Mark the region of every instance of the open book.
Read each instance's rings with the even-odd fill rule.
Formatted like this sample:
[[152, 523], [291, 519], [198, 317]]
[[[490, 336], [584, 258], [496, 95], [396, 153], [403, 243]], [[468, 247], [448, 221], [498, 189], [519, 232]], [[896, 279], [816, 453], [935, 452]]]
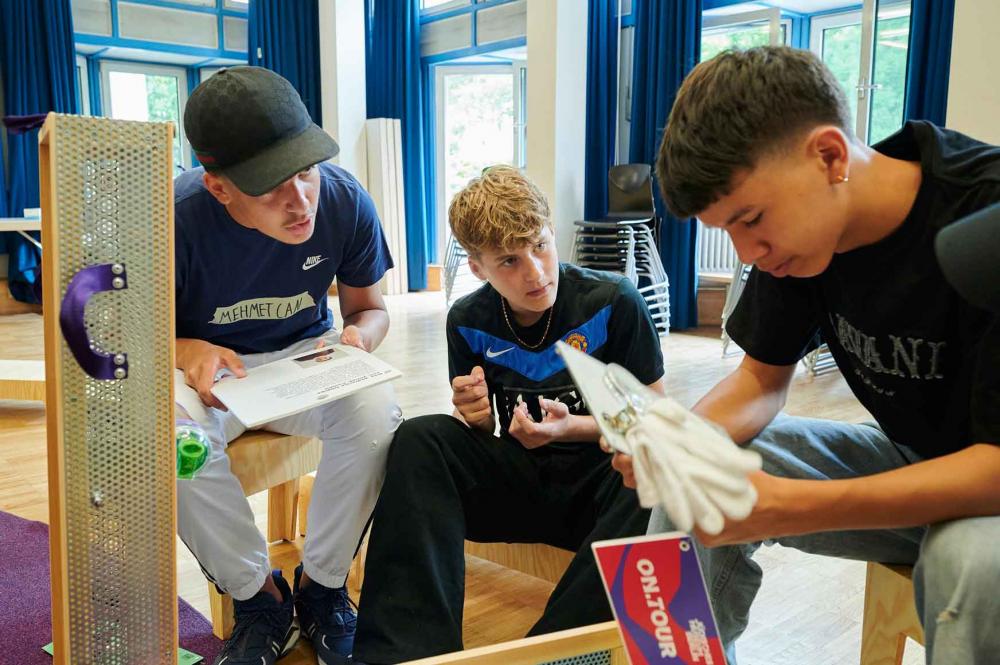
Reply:
[[211, 392], [249, 429], [280, 418], [308, 410], [316, 406], [337, 400], [360, 390], [401, 377], [401, 372], [373, 355], [354, 347], [343, 345], [335, 345], [307, 351], [247, 370], [247, 376], [243, 378], [228, 376], [215, 384]]

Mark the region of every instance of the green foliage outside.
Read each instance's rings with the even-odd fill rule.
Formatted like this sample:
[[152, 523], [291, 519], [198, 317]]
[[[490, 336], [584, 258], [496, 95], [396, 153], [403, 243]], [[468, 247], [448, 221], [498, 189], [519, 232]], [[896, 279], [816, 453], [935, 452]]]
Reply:
[[759, 46], [767, 46], [770, 42], [770, 34], [769, 27], [764, 25], [733, 30], [722, 30], [703, 33], [701, 48], [701, 61], [708, 60], [724, 50], [731, 49], [738, 49], [743, 50]]
[[[177, 90], [178, 79], [172, 76], [150, 75], [145, 76], [148, 113], [150, 121], [172, 121], [178, 129], [181, 125]], [[182, 165], [182, 149], [179, 132], [175, 130], [174, 141], [174, 165]]]
[[513, 102], [513, 80], [511, 74], [454, 74], [444, 77], [444, 115], [445, 201], [447, 205], [456, 193], [488, 166], [500, 163], [513, 164], [513, 138], [514, 109]]

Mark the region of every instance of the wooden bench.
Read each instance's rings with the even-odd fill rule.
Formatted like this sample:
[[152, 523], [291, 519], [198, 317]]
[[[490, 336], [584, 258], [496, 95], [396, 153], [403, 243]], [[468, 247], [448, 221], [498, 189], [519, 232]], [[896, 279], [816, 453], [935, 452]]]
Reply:
[[860, 665], [901, 665], [907, 636], [923, 646], [924, 633], [916, 611], [912, 581], [912, 569], [908, 566], [898, 566], [869, 562], [867, 566]]
[[[267, 542], [295, 541], [300, 530], [296, 525], [300, 509], [304, 516], [305, 507], [300, 505], [300, 479], [317, 468], [322, 452], [322, 443], [315, 438], [286, 435], [258, 430], [247, 432], [230, 443], [227, 449], [232, 472], [239, 479], [246, 496], [268, 490]], [[209, 583], [210, 612], [214, 635], [225, 640], [231, 635], [234, 625], [233, 600], [228, 594], [219, 594], [214, 584]], [[301, 503], [308, 505], [308, 497]]]
[[0, 399], [36, 401], [45, 401], [45, 365], [43, 360], [0, 360]]

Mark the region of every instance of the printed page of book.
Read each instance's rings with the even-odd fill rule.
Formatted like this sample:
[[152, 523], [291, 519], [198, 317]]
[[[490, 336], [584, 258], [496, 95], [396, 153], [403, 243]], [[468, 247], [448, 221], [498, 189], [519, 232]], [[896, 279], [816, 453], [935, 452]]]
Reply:
[[216, 383], [211, 392], [246, 426], [251, 428], [331, 402], [366, 388], [401, 377], [400, 371], [373, 355], [354, 347], [342, 345], [334, 345], [308, 351], [247, 370], [247, 377], [227, 376]]

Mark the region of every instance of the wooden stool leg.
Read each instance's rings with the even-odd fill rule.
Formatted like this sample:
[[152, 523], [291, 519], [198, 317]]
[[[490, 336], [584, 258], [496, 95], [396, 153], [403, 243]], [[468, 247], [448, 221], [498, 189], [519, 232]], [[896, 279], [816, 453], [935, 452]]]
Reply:
[[214, 583], [208, 582], [211, 620], [214, 635], [221, 640], [226, 640], [231, 636], [235, 623], [233, 600], [229, 594], [220, 594]]
[[298, 531], [300, 536], [305, 536], [307, 527], [307, 514], [314, 482], [314, 476], [307, 474], [300, 478], [299, 496], [298, 505]]
[[903, 659], [906, 636], [910, 637], [923, 644], [923, 633], [915, 608], [912, 583], [903, 569], [869, 562], [867, 568], [860, 664], [865, 665], [900, 665]]
[[294, 541], [296, 536], [297, 503], [299, 495], [299, 479], [297, 478], [268, 489], [268, 529], [267, 538], [270, 543], [279, 540]]
[[352, 563], [349, 573], [347, 583], [347, 588], [355, 598], [359, 595], [363, 582], [368, 540], [370, 531], [365, 534], [359, 550]]

